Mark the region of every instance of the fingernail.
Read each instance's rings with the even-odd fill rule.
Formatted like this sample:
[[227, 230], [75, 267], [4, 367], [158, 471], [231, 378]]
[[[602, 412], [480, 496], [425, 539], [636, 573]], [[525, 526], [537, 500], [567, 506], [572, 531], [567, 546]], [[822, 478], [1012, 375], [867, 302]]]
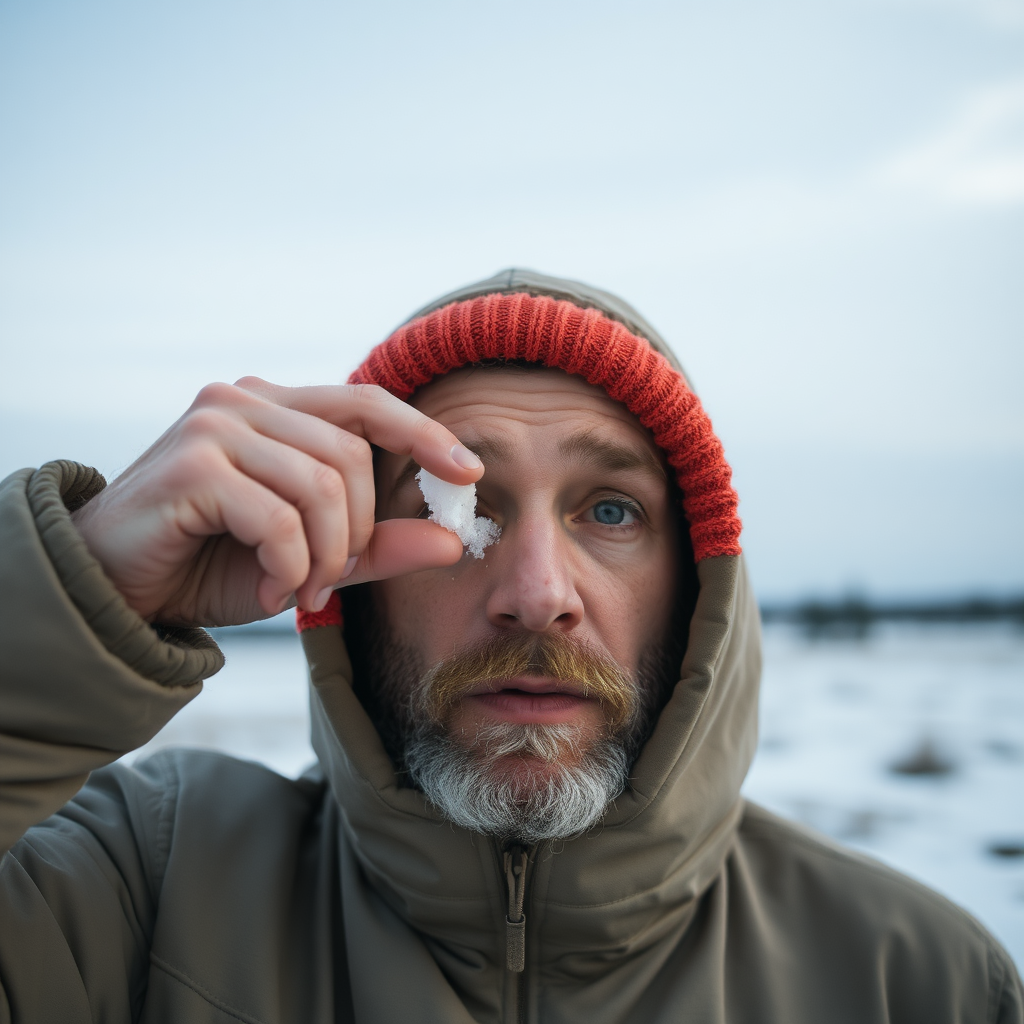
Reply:
[[285, 596], [282, 600], [278, 609], [278, 613], [282, 612], [293, 606], [296, 602], [296, 595], [293, 591], [291, 594]]
[[451, 448], [450, 455], [453, 461], [462, 468], [469, 470], [474, 470], [478, 469], [483, 465], [480, 459], [470, 450], [461, 444], [457, 444]]
[[317, 612], [321, 611], [325, 606], [335, 588], [329, 586], [320, 591], [316, 596], [312, 604], [312, 611]]
[[350, 575], [354, 569], [359, 556], [350, 556], [346, 562], [341, 578], [344, 579]]

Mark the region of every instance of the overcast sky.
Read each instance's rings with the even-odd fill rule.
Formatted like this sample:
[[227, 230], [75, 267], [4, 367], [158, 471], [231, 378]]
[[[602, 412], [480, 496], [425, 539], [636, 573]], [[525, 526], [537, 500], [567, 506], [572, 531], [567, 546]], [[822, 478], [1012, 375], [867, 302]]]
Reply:
[[1024, 589], [1024, 2], [1020, 0], [883, 0], [671, 2], [370, 3], [181, 1], [157, 4], [1, 0], [0, 18], [0, 471], [70, 456], [115, 473], [185, 409], [202, 383], [254, 373], [287, 384], [343, 380], [372, 343], [432, 296], [514, 264], [579, 279], [622, 293], [671, 340], [694, 379], [734, 465], [754, 581], [769, 598], [811, 593], [936, 594]]

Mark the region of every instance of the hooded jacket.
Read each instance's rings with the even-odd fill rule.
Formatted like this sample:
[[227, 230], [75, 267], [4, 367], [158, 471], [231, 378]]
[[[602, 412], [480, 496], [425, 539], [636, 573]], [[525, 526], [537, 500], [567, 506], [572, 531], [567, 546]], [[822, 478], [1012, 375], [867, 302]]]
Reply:
[[[403, 786], [354, 690], [342, 629], [332, 615], [306, 618], [301, 638], [309, 665], [316, 770], [295, 781], [218, 754], [165, 752], [131, 768], [110, 763], [148, 740], [222, 664], [220, 653], [202, 630], [152, 628], [132, 613], [88, 552], [67, 515], [104, 486], [98, 473], [67, 462], [15, 473], [0, 485], [2, 687], [0, 694], [0, 867], [0, 1022], [373, 1022], [580, 1022], [857, 1022], [1024, 1022], [1020, 980], [1006, 952], [967, 914], [922, 885], [756, 808], [738, 794], [756, 745], [760, 625], [741, 554], [718, 554], [697, 561], [699, 590], [678, 682], [621, 795], [597, 828], [574, 840], [528, 849], [524, 874], [511, 875], [499, 844], [445, 823], [417, 791]], [[601, 312], [677, 363], [653, 329], [622, 301], [579, 284], [508, 271], [427, 307], [498, 293], [544, 295]]]

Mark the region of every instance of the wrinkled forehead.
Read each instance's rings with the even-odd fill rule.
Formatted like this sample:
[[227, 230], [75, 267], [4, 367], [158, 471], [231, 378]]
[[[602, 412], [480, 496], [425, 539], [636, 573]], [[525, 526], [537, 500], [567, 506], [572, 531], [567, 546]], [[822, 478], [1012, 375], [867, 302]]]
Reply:
[[562, 434], [589, 428], [597, 433], [629, 435], [663, 462], [663, 456], [652, 435], [623, 404], [611, 398], [602, 388], [557, 368], [525, 365], [466, 366], [438, 378], [415, 393], [409, 402], [426, 415], [441, 422], [462, 438], [462, 432], [472, 434], [480, 430], [525, 427], [541, 428]]

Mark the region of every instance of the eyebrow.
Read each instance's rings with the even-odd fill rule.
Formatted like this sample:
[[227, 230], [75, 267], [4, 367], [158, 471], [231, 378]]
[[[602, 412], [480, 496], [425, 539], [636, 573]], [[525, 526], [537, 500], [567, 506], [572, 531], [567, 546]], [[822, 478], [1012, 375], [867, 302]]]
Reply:
[[[558, 451], [565, 459], [580, 463], [590, 463], [601, 469], [612, 472], [618, 471], [639, 470], [655, 476], [660, 480], [667, 480], [668, 475], [663, 464], [647, 446], [624, 444], [599, 437], [593, 429], [580, 429], [558, 443]], [[499, 437], [487, 437], [475, 440], [462, 442], [485, 463], [492, 462], [511, 461], [514, 454], [512, 445]], [[392, 493], [398, 492], [419, 470], [420, 466], [411, 458], [399, 473], [392, 488]]]
[[663, 464], [647, 446], [625, 444], [602, 438], [592, 429], [583, 429], [572, 434], [558, 443], [558, 450], [565, 457], [574, 461], [594, 464], [599, 468], [607, 471], [640, 470], [656, 476], [659, 480], [667, 480], [667, 473]]

